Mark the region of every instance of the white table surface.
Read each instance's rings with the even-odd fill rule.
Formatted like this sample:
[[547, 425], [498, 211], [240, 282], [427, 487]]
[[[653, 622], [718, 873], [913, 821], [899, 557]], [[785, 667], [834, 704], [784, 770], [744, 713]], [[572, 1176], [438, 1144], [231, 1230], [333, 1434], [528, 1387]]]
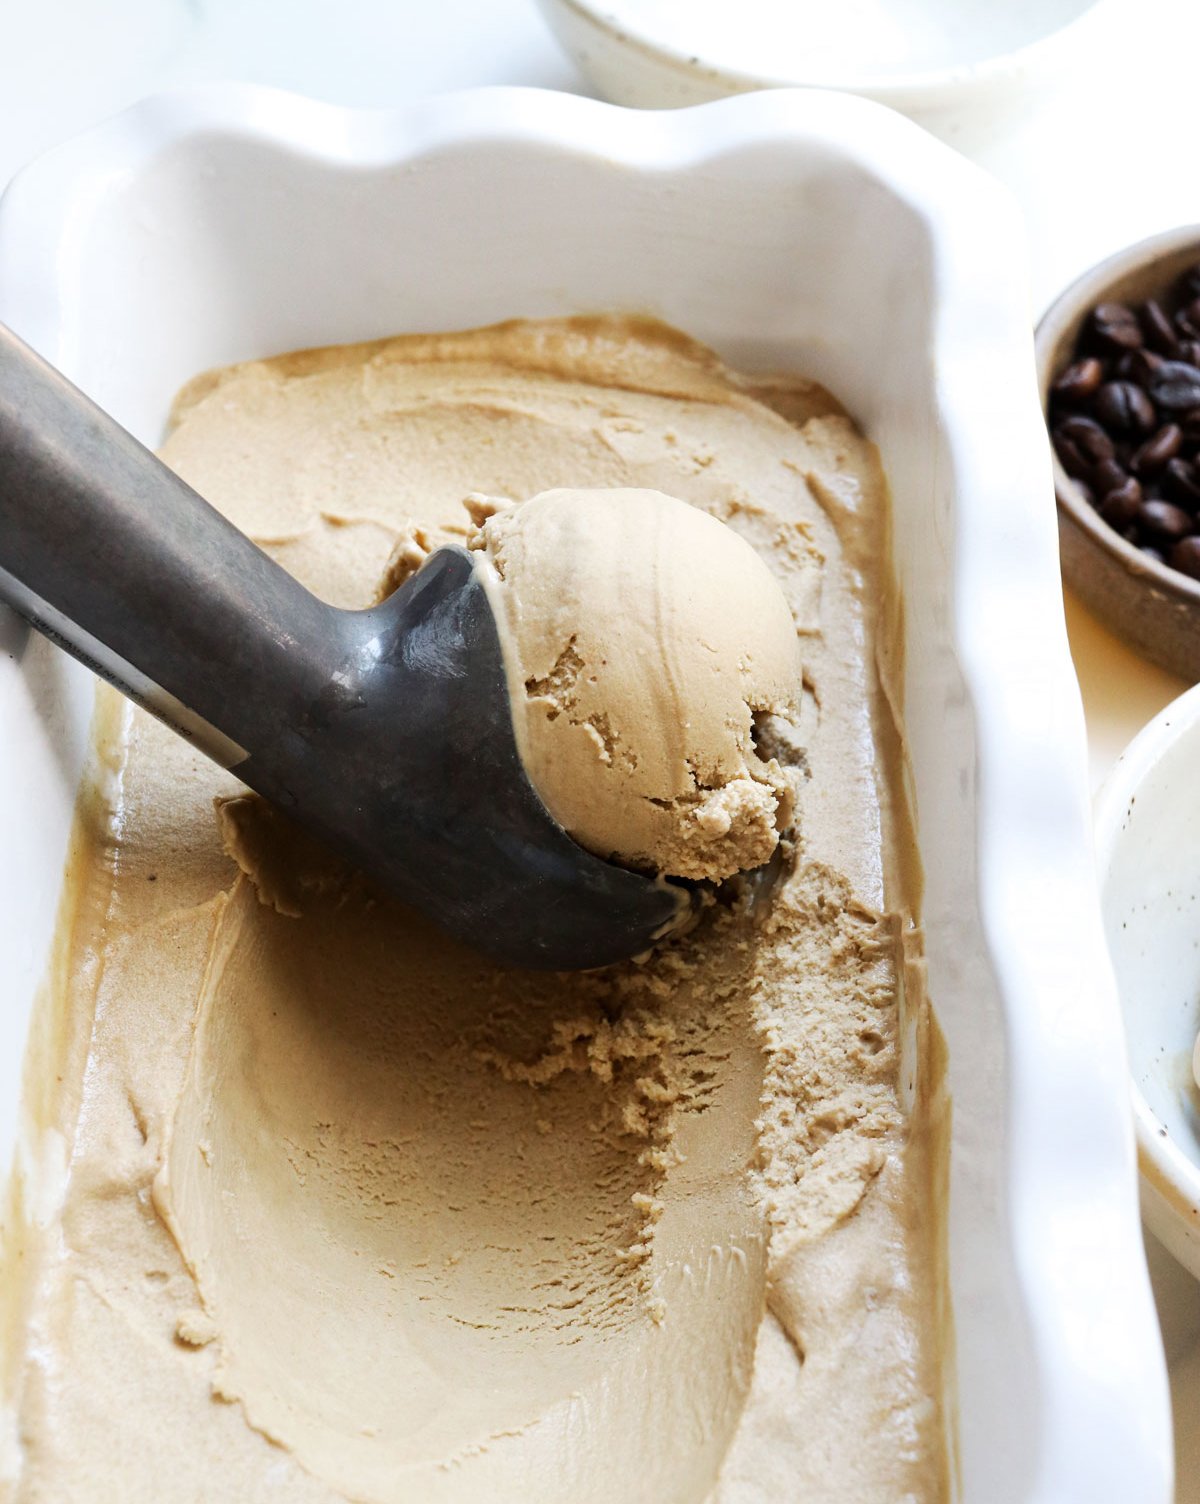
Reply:
[[[184, 82], [231, 79], [268, 83], [339, 103], [380, 107], [435, 90], [499, 83], [522, 84], [589, 93], [588, 86], [549, 34], [530, 0], [211, 0], [42, 0], [4, 7], [0, 45], [0, 186], [31, 156], [148, 93]], [[1197, 59], [1200, 54], [1200, 6], [1193, 0], [1128, 0], [1095, 49], [996, 133], [955, 143], [1008, 186], [1024, 209], [1030, 239], [1031, 317], [1080, 272], [1111, 251], [1163, 228], [1200, 220], [1200, 173], [1194, 167]], [[1066, 613], [1088, 720], [1093, 782], [1097, 784], [1129, 738], [1185, 686], [1130, 653], [1072, 600]], [[1171, 1370], [1176, 1424], [1178, 1504], [1200, 1504], [1200, 1287], [1151, 1239], [1149, 1257]]]

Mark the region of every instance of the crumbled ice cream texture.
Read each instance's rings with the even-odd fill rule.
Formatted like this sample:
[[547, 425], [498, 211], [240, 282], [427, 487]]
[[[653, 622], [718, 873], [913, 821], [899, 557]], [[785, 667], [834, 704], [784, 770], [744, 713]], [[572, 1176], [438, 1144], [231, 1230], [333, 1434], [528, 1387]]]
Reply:
[[798, 714], [801, 674], [796, 627], [780, 587], [758, 553], [729, 526], [701, 510], [653, 489], [561, 489], [515, 505], [476, 494], [466, 502], [475, 527], [468, 546], [484, 555], [484, 574], [501, 629], [513, 698], [518, 745], [532, 782], [555, 819], [580, 843], [605, 858], [665, 875], [719, 881], [768, 862], [792, 819], [792, 790], [777, 760], [757, 745], [756, 728], [765, 717], [786, 723]]

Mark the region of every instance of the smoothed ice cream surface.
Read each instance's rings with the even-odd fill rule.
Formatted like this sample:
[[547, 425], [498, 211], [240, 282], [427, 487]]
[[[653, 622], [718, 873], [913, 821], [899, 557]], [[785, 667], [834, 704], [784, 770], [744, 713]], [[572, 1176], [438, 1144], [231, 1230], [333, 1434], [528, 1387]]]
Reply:
[[[483, 554], [535, 582], [512, 596], [531, 616], [508, 623], [537, 735], [591, 704], [554, 698], [561, 629], [536, 594], [540, 553], [567, 546], [581, 593], [609, 612], [617, 552], [636, 561], [652, 597], [682, 561], [702, 575], [711, 519], [741, 540], [742, 585], [706, 606], [733, 720], [691, 678], [710, 644], [577, 624], [581, 664], [609, 655], [640, 683], [651, 648], [678, 674], [650, 716], [613, 725], [671, 799], [694, 732], [722, 748], [718, 780], [770, 790], [778, 881], [735, 875], [647, 959], [580, 976], [503, 972], [370, 888], [182, 741], [106, 689], [99, 690], [94, 774], [81, 804], [56, 971], [30, 1069], [55, 1087], [29, 1128], [30, 1153], [61, 1170], [21, 1235], [20, 1344], [4, 1396], [18, 1503], [461, 1504], [757, 1504], [766, 1499], [936, 1504], [948, 1495], [942, 1439], [938, 1171], [925, 1088], [901, 1101], [900, 1037], [928, 1034], [891, 720], [876, 670], [887, 591], [885, 489], [874, 450], [826, 393], [802, 380], [750, 382], [674, 331], [641, 320], [593, 317], [287, 354], [200, 377], [180, 396], [167, 461], [311, 588], [337, 605], [366, 606], [440, 545], [472, 539], [467, 493], [537, 502], [482, 518]], [[593, 575], [580, 562], [595, 540], [586, 506], [545, 499], [584, 489], [618, 494], [621, 518]], [[566, 785], [594, 778], [597, 809], [609, 798], [600, 750], [585, 731], [590, 774], [565, 750]], [[672, 723], [673, 706], [694, 703], [696, 727]]]
[[559, 488], [514, 505], [475, 497], [471, 509], [478, 527], [469, 544], [478, 552], [502, 635], [518, 742], [527, 773], [553, 816], [581, 844], [604, 858], [665, 875], [718, 880], [768, 863], [792, 817], [792, 789], [779, 763], [756, 746], [756, 727], [770, 716], [791, 724], [798, 720], [802, 673], [797, 634], [784, 593], [753, 546], [708, 512], [655, 490]]

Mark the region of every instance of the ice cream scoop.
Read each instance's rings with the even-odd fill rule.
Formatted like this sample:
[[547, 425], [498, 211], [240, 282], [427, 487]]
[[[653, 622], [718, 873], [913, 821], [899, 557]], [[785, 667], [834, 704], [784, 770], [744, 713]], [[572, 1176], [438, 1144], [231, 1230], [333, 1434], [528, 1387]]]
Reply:
[[42, 631], [454, 935], [507, 963], [540, 968], [591, 968], [643, 952], [687, 914], [687, 889], [606, 862], [571, 839], [530, 784], [519, 754], [497, 621], [472, 556], [463, 548], [441, 548], [387, 600], [365, 611], [338, 610], [310, 593], [131, 436], [9, 332], [0, 328], [0, 596]]

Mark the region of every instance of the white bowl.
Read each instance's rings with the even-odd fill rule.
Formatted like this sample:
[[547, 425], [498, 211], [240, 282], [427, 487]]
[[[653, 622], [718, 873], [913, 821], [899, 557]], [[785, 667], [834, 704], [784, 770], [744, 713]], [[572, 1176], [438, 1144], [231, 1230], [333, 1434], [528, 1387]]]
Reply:
[[[947, 1043], [952, 1116], [945, 1223], [951, 1322], [945, 1368], [962, 1496], [977, 1504], [1167, 1504], [1171, 1469], [1166, 1378], [1141, 1245], [1125, 1055], [1092, 874], [1083, 720], [1063, 625], [1048, 448], [1036, 391], [1021, 235], [1014, 207], [992, 182], [898, 116], [852, 97], [776, 90], [687, 111], [644, 114], [530, 90], [488, 90], [436, 98], [395, 112], [361, 114], [255, 88], [221, 88], [154, 99], [28, 168], [0, 203], [0, 315], [145, 440], [156, 440], [178, 384], [205, 367], [298, 346], [600, 308], [650, 310], [709, 343], [736, 366], [805, 370], [838, 392], [880, 445], [894, 494], [894, 560], [904, 601], [905, 715], [916, 823], [926, 874], [924, 916], [929, 988]], [[16, 659], [0, 658], [0, 843], [8, 882], [0, 922], [6, 994], [0, 1025], [0, 1157], [16, 1143], [18, 1174], [50, 1214], [60, 1149], [16, 1116], [18, 1058], [50, 941], [88, 702], [86, 673], [11, 629]]]
[[1151, 1229], [1196, 1278], [1200, 1278], [1200, 1094], [1192, 1074], [1193, 1048], [1200, 1030], [1200, 730], [1200, 689], [1198, 685], [1170, 704], [1130, 743], [1104, 784], [1096, 805], [1096, 834], [1105, 927], [1116, 974], [1129, 1051], [1144, 1214]]
[[683, 7], [675, 0], [538, 0], [550, 27], [603, 97], [628, 105], [660, 108], [691, 104], [766, 87], [801, 86], [852, 91], [893, 107], [948, 137], [1066, 68], [1079, 65], [1103, 12], [1112, 11], [1121, 0], [831, 0], [740, 0], [695, 0]]

